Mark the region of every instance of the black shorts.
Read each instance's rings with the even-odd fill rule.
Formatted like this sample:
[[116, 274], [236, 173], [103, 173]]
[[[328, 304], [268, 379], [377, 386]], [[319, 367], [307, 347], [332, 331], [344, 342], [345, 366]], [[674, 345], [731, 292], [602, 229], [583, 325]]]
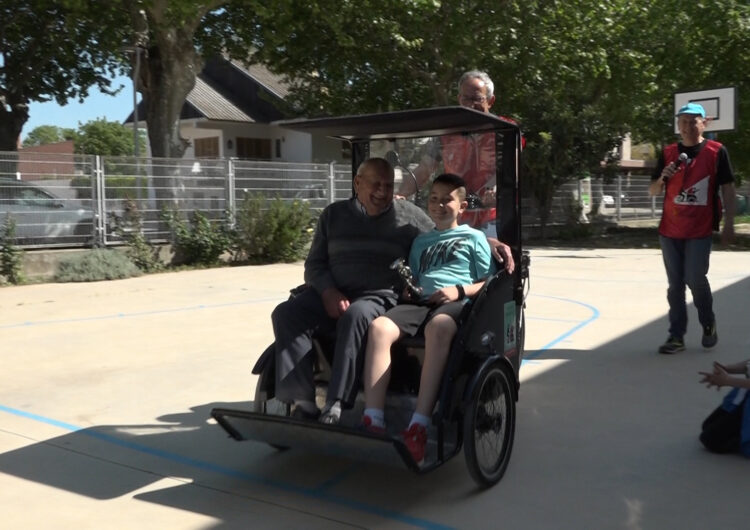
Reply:
[[423, 333], [424, 327], [435, 315], [442, 314], [448, 314], [457, 323], [465, 304], [463, 301], [454, 301], [438, 306], [418, 305], [406, 303], [398, 305], [387, 311], [384, 316], [388, 318], [394, 322], [404, 335], [411, 336], [415, 336]]

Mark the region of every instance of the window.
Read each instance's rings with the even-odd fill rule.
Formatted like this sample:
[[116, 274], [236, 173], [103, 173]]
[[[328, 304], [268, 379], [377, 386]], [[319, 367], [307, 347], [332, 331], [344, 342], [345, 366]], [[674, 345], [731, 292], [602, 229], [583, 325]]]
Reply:
[[219, 158], [219, 137], [210, 137], [208, 138], [199, 138], [194, 140], [194, 150], [195, 158]]
[[236, 140], [237, 154], [237, 158], [248, 159], [271, 160], [271, 139], [253, 138], [243, 138], [239, 137]]

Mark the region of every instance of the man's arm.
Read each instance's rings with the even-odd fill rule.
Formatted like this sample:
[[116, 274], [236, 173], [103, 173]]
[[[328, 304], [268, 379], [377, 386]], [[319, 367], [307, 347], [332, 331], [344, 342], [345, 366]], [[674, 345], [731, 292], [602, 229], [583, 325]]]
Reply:
[[430, 154], [425, 154], [421, 159], [419, 164], [413, 172], [416, 182], [408, 173], [402, 177], [402, 181], [396, 194], [397, 197], [407, 197], [415, 193], [428, 181], [430, 176], [435, 170], [437, 166], [437, 162]]
[[332, 318], [339, 318], [349, 306], [349, 300], [337, 287], [329, 268], [327, 226], [330, 209], [328, 208], [320, 215], [309, 253], [305, 261], [305, 268], [304, 277], [306, 284], [314, 288], [321, 296], [327, 314]]
[[734, 219], [736, 211], [736, 190], [733, 182], [721, 185], [721, 190], [724, 208], [724, 215], [723, 228], [721, 234], [721, 243], [724, 245], [728, 245], [734, 242]]
[[652, 175], [651, 180], [649, 187], [649, 195], [652, 196], [656, 195], [662, 192], [664, 188], [665, 182], [663, 173], [665, 168], [663, 152], [658, 156], [657, 164]]
[[492, 254], [498, 261], [503, 263], [503, 267], [509, 274], [513, 273], [515, 266], [513, 255], [509, 246], [495, 238], [487, 237], [487, 241], [490, 246]]
[[721, 241], [722, 245], [727, 245], [734, 242], [734, 219], [736, 212], [736, 189], [734, 183], [734, 175], [732, 166], [726, 146], [722, 146], [719, 152], [717, 164], [717, 183], [720, 187], [724, 209], [724, 225], [721, 234]]

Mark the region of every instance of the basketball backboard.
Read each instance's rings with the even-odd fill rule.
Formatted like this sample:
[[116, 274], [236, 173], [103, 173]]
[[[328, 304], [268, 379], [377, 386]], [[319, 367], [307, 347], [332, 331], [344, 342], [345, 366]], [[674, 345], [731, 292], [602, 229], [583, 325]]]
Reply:
[[[699, 91], [675, 93], [674, 98], [674, 114], [678, 112], [679, 108], [688, 103], [698, 103], [704, 107], [708, 120], [705, 132], [711, 132], [732, 131], [736, 129], [737, 106], [736, 93], [736, 86]], [[676, 116], [674, 122], [674, 134], [679, 134]]]

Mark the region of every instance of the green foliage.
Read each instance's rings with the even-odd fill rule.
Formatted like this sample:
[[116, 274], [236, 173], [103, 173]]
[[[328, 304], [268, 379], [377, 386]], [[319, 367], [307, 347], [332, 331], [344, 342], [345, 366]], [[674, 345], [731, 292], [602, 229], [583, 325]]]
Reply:
[[[100, 118], [80, 125], [74, 136], [75, 152], [81, 154], [92, 154], [106, 156], [119, 156], [132, 155], [134, 151], [134, 135], [132, 130], [115, 121], [109, 121], [104, 118]], [[145, 145], [141, 144], [141, 152], [145, 151]]]
[[94, 249], [94, 250], [72, 255], [60, 262], [54, 280], [58, 282], [82, 282], [121, 279], [138, 276], [142, 274], [141, 270], [123, 253], [112, 249]]
[[2, 64], [0, 74], [0, 151], [14, 151], [23, 125], [29, 119], [28, 106], [30, 102], [55, 101], [62, 106], [73, 98], [81, 99], [87, 96], [90, 87], [97, 86], [105, 92], [114, 92], [110, 88], [110, 79], [118, 73], [122, 55], [118, 50], [129, 31], [127, 25], [122, 23], [122, 17], [126, 12], [119, 3], [105, 4], [96, 0], [20, 0], [0, 3], [0, 54]]
[[162, 270], [163, 266], [158, 257], [158, 250], [148, 242], [144, 234], [142, 217], [135, 201], [129, 199], [125, 201], [122, 216], [112, 214], [110, 221], [114, 227], [115, 233], [125, 241], [128, 247], [126, 254], [137, 267], [144, 272], [148, 273]]
[[218, 263], [221, 255], [229, 249], [231, 245], [230, 234], [224, 222], [213, 222], [200, 211], [193, 211], [189, 223], [182, 219], [176, 210], [165, 210], [162, 215], [172, 231], [172, 240], [174, 247], [177, 261], [187, 265], [212, 265]]
[[[524, 154], [524, 183], [532, 188], [542, 210], [549, 206], [550, 190], [586, 171], [594, 177], [603, 176], [617, 161], [611, 155], [625, 133], [633, 132], [637, 138], [660, 142], [672, 138], [674, 91], [737, 85], [739, 94], [750, 93], [750, 8], [745, 0], [715, 0], [687, 3], [676, 0], [583, 0], [573, 3], [536, 0], [487, 2], [416, 0], [384, 0], [377, 2], [354, 0], [265, 0], [256, 3], [256, 56], [274, 72], [290, 76], [290, 100], [306, 115], [354, 114], [456, 103], [456, 82], [462, 72], [475, 67], [487, 71], [494, 80], [497, 100], [492, 111], [518, 119], [529, 143]], [[750, 98], [740, 98], [738, 132], [720, 134], [720, 140], [728, 145], [738, 175], [750, 172], [750, 105]], [[310, 20], [316, 20], [316, 33], [305, 30]]]
[[237, 257], [253, 263], [293, 262], [304, 257], [306, 247], [312, 236], [311, 224], [312, 216], [308, 204], [300, 201], [286, 202], [278, 198], [269, 202], [260, 194], [252, 194], [245, 197], [236, 216], [235, 243]]
[[[134, 176], [124, 176], [112, 175], [107, 171], [105, 193], [106, 191], [106, 199], [129, 199], [133, 198], [137, 195], [138, 177]], [[92, 199], [91, 177], [83, 175], [71, 178], [71, 185], [75, 190], [78, 199]], [[147, 197], [147, 184], [146, 179], [141, 179], [141, 197]]]
[[12, 284], [19, 284], [23, 282], [23, 251], [14, 245], [14, 241], [16, 233], [16, 227], [15, 220], [8, 214], [5, 219], [0, 236], [0, 275], [8, 282]]
[[37, 146], [61, 142], [74, 139], [75, 129], [63, 128], [52, 125], [40, 125], [29, 132], [23, 143], [23, 147], [28, 147]]

